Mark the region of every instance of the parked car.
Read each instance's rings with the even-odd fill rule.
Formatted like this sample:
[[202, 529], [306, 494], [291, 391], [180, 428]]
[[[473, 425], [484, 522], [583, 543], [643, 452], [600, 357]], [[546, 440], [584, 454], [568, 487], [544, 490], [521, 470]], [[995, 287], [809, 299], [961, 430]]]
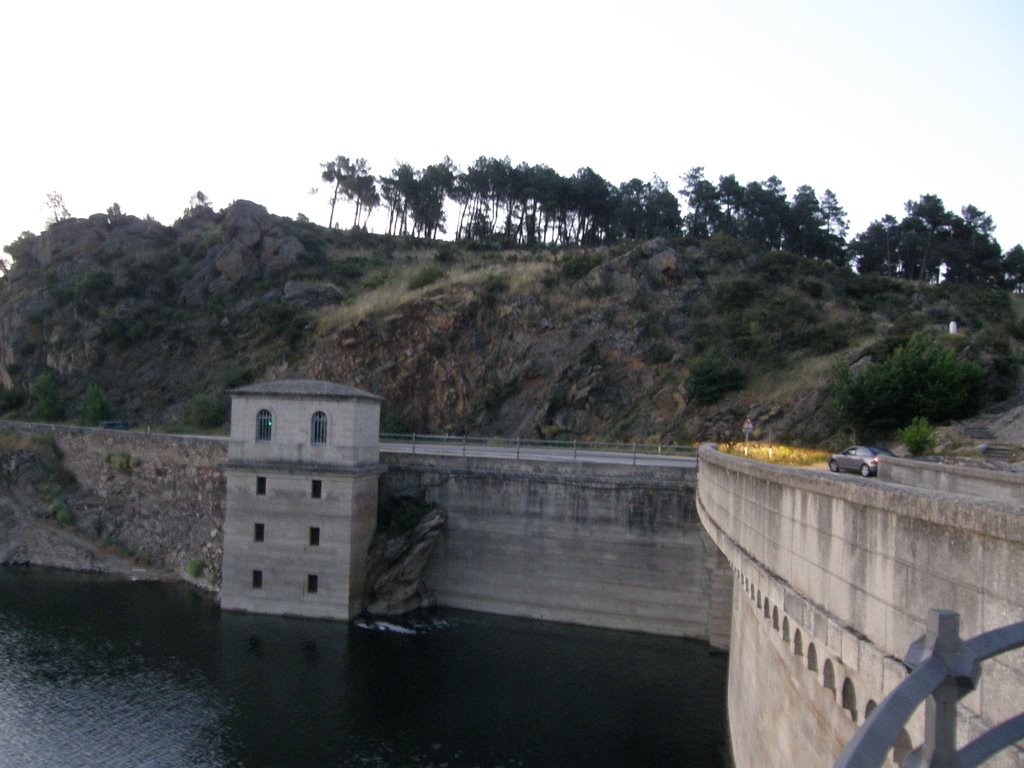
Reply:
[[852, 472], [859, 472], [862, 476], [867, 477], [876, 475], [880, 457], [895, 455], [887, 449], [875, 446], [854, 445], [839, 453], [833, 455], [828, 462], [829, 469], [833, 472], [847, 471]]

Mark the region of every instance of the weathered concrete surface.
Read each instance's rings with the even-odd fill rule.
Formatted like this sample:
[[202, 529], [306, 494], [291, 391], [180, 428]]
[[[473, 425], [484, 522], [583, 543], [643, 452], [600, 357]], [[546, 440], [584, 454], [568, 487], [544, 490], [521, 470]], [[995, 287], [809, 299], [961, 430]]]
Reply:
[[962, 466], [929, 461], [890, 457], [879, 465], [878, 478], [884, 481], [947, 493], [971, 495], [1020, 505], [1024, 504], [1024, 473], [1000, 471], [978, 467]]
[[[806, 666], [810, 666], [809, 646], [815, 644], [816, 680], [836, 696], [775, 703], [782, 669], [759, 669], [758, 665], [778, 666], [767, 640], [753, 641], [737, 609], [733, 613], [734, 646], [730, 666], [742, 678], [730, 682], [730, 690], [750, 687], [744, 697], [730, 695], [730, 719], [737, 768], [794, 765], [780, 752], [778, 732], [758, 735], [757, 718], [776, 716], [778, 723], [797, 722], [806, 765], [832, 765], [846, 739], [836, 739], [831, 713], [843, 709], [845, 686], [850, 711], [862, 721], [869, 701], [878, 701], [906, 676], [899, 661], [912, 641], [924, 633], [929, 608], [958, 610], [964, 638], [1024, 619], [1024, 516], [1016, 505], [905, 487], [882, 482], [772, 466], [728, 456], [706, 446], [700, 452], [698, 509], [705, 527], [736, 569], [738, 584], [775, 632], [789, 635], [788, 646], [795, 656], [798, 631]], [[1019, 651], [987, 662], [979, 688], [961, 703], [959, 733], [961, 744], [1020, 711], [1024, 684], [1024, 654]], [[992, 766], [1022, 766], [1020, 751], [1011, 749], [992, 761]], [[921, 739], [920, 715], [907, 728], [916, 743]]]
[[[731, 726], [732, 748], [735, 766], [831, 766], [832, 760], [822, 759], [817, 750], [824, 746], [826, 755], [840, 752], [857, 728], [846, 710], [836, 704], [836, 690], [823, 687], [818, 679], [819, 672], [806, 668], [806, 653], [797, 656], [779, 631], [774, 631], [770, 616], [767, 620], [748, 594], [737, 587], [733, 596], [733, 632], [729, 661], [728, 699], [730, 724], [741, 723], [742, 727]], [[840, 677], [838, 685], [841, 691], [844, 680]]]
[[445, 510], [449, 519], [425, 577], [441, 605], [488, 612], [712, 640], [717, 648], [727, 644], [731, 575], [727, 564], [701, 529], [694, 507], [695, 472], [685, 469], [520, 461], [384, 453], [381, 460], [390, 467], [382, 482], [382, 497], [417, 488], [426, 488], [426, 498]]

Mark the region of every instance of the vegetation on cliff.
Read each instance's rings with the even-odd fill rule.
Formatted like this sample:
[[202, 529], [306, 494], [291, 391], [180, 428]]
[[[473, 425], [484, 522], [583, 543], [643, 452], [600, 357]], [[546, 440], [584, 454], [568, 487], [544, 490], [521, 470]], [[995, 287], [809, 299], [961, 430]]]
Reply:
[[[661, 177], [645, 182], [636, 177], [616, 186], [586, 166], [567, 178], [545, 165], [513, 164], [509, 158], [481, 157], [462, 170], [449, 158], [420, 170], [400, 162], [389, 174], [373, 175], [365, 160], [340, 156], [322, 165], [321, 179], [330, 189], [330, 228], [339, 199], [348, 200], [356, 208], [352, 228], [365, 227], [370, 213], [382, 205], [387, 211], [387, 235], [414, 235], [431, 241], [451, 225], [455, 241], [515, 247], [544, 245], [591, 246], [658, 237], [687, 237], [701, 242], [720, 234], [738, 238], [755, 250], [781, 250], [842, 265], [854, 264], [860, 274], [876, 274], [934, 283], [940, 280], [1007, 286], [1019, 291], [1024, 287], [1024, 251], [1019, 244], [1004, 253], [994, 234], [996, 226], [991, 217], [973, 204], [964, 205], [958, 214], [932, 193], [906, 202], [902, 219], [887, 213], [848, 242], [848, 218], [836, 194], [828, 188], [820, 196], [811, 185], [800, 185], [790, 197], [778, 176], [743, 184], [732, 174], [708, 181], [701, 166], [693, 168], [684, 176], [678, 198]], [[453, 221], [448, 222], [449, 204], [458, 212]], [[690, 210], [682, 215], [680, 197]]]
[[[219, 212], [197, 203], [172, 228], [119, 213], [58, 221], [40, 236], [26, 236], [9, 249], [15, 263], [0, 281], [0, 406], [8, 415], [94, 422], [100, 414], [161, 428], [213, 428], [227, 416], [225, 391], [258, 379], [308, 377], [345, 381], [384, 396], [384, 430], [508, 436], [671, 441], [736, 438], [745, 417], [753, 418], [758, 435], [805, 443], [848, 439], [850, 429], [864, 426], [829, 406], [837, 358], [855, 375], [887, 360], [917, 337], [984, 373], [984, 387], [973, 389], [972, 409], [1016, 394], [1018, 352], [1024, 335], [1013, 292], [990, 281], [939, 283], [857, 273], [845, 264], [762, 245], [718, 230], [707, 239], [688, 236], [620, 241], [591, 247], [502, 247], [490, 241], [438, 242], [333, 229], [270, 215], [260, 206], [242, 200]], [[952, 418], [964, 412], [943, 415], [907, 413], [885, 428], [905, 427], [913, 416]], [[946, 331], [954, 319], [962, 330], [954, 338]]]

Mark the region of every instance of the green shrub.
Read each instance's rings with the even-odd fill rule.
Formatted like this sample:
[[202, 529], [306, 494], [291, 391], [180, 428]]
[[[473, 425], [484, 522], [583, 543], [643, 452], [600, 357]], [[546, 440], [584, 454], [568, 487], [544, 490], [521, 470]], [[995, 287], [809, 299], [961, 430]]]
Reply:
[[698, 405], [709, 405], [719, 401], [728, 392], [742, 389], [746, 382], [746, 377], [738, 367], [726, 363], [715, 350], [710, 350], [691, 361], [685, 385], [686, 399]]
[[29, 392], [32, 403], [31, 416], [36, 419], [43, 421], [58, 421], [63, 418], [65, 405], [63, 396], [51, 371], [46, 371], [38, 376], [30, 385]]
[[279, 302], [260, 304], [255, 313], [256, 317], [266, 325], [271, 334], [278, 336], [285, 334], [297, 313], [293, 307]]
[[507, 276], [497, 273], [489, 273], [485, 278], [482, 284], [485, 292], [489, 296], [496, 296], [505, 293], [509, 288], [509, 282]]
[[416, 527], [424, 516], [437, 507], [436, 503], [428, 501], [424, 498], [392, 497], [388, 501], [378, 513], [382, 523], [379, 527], [387, 537], [392, 537], [402, 535], [411, 531]]
[[920, 456], [931, 453], [935, 446], [934, 428], [927, 418], [921, 417], [915, 417], [910, 424], [899, 432], [899, 438], [911, 455]]
[[573, 281], [581, 279], [602, 262], [602, 257], [596, 253], [578, 253], [565, 256], [559, 263], [559, 267], [561, 274], [565, 279]]
[[199, 252], [204, 253], [214, 246], [220, 244], [223, 240], [223, 230], [219, 225], [211, 224], [205, 229], [196, 249]]
[[884, 434], [908, 425], [914, 417], [921, 416], [934, 423], [969, 417], [983, 406], [986, 394], [986, 371], [982, 366], [970, 361], [958, 359], [949, 347], [922, 334], [915, 334], [904, 346], [897, 348], [885, 361], [869, 364], [854, 377], [844, 360], [839, 362], [833, 372], [832, 389], [832, 408], [840, 426], [850, 426], [864, 435]]
[[662, 341], [657, 341], [653, 343], [648, 351], [648, 358], [652, 364], [662, 364], [670, 362], [674, 358], [675, 351], [672, 346]]
[[61, 500], [51, 503], [48, 509], [49, 513], [56, 521], [60, 525], [66, 527], [73, 527], [76, 519], [74, 513], [65, 501]]
[[120, 452], [111, 454], [105, 454], [104, 459], [106, 463], [119, 473], [126, 474], [136, 467], [140, 465], [140, 459], [125, 452]]
[[92, 382], [88, 385], [80, 402], [79, 409], [82, 422], [87, 425], [95, 426], [102, 421], [110, 419], [112, 414], [108, 400], [98, 384]]
[[128, 546], [118, 539], [108, 536], [103, 540], [102, 544], [104, 548], [115, 553], [123, 558], [129, 559], [133, 557], [134, 553]]
[[13, 389], [0, 390], [0, 414], [6, 413], [14, 410], [20, 407], [24, 404], [25, 398], [24, 393], [19, 390]]
[[188, 576], [193, 579], [197, 579], [201, 577], [205, 569], [205, 562], [200, 559], [192, 559], [187, 564], [185, 570]]
[[228, 405], [223, 397], [210, 394], [200, 394], [193, 397], [186, 406], [185, 413], [185, 420], [192, 427], [198, 429], [214, 429], [224, 424], [228, 416]]
[[114, 285], [113, 276], [109, 271], [101, 268], [95, 268], [88, 271], [76, 281], [73, 291], [73, 296], [76, 309], [89, 314], [94, 314], [98, 306], [110, 302], [116, 295], [116, 289]]
[[408, 283], [409, 290], [416, 290], [427, 286], [439, 280], [444, 274], [444, 270], [437, 266], [429, 265], [423, 267], [413, 274]]

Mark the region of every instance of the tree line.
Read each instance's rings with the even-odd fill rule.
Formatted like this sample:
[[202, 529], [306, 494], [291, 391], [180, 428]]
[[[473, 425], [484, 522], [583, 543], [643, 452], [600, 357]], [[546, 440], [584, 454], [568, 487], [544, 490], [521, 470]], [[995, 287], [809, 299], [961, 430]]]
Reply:
[[[335, 207], [342, 198], [356, 204], [352, 227], [364, 227], [372, 211], [382, 206], [387, 210], [387, 234], [435, 239], [452, 225], [456, 241], [489, 242], [509, 246], [587, 246], [660, 236], [688, 236], [700, 242], [721, 235], [740, 239], [761, 250], [783, 250], [853, 268], [860, 272], [930, 282], [946, 280], [1007, 286], [1024, 293], [1024, 251], [1019, 244], [1004, 254], [994, 236], [993, 218], [971, 204], [962, 208], [959, 215], [946, 209], [941, 199], [929, 193], [906, 203], [902, 219], [888, 214], [848, 240], [848, 217], [833, 190], [827, 189], [819, 196], [813, 187], [802, 184], [790, 197], [778, 176], [743, 184], [732, 174], [719, 177], [717, 183], [706, 178], [702, 167], [692, 168], [681, 180], [678, 196], [657, 176], [646, 182], [636, 178], [615, 186], [587, 166], [567, 178], [549, 167], [481, 156], [462, 171], [449, 157], [420, 170], [401, 162], [387, 175], [373, 176], [365, 159], [340, 156], [322, 165], [321, 180], [330, 188], [330, 226], [335, 226]], [[449, 223], [446, 202], [455, 203], [457, 219]], [[679, 199], [685, 201], [689, 211], [683, 216]]]
[[448, 229], [446, 201], [454, 201], [458, 208], [454, 239], [482, 242], [496, 241], [506, 245], [594, 245], [621, 240], [680, 234], [682, 225], [679, 201], [664, 181], [656, 177], [650, 183], [635, 179], [616, 187], [588, 167], [567, 178], [545, 165], [512, 164], [510, 160], [481, 157], [462, 172], [449, 158], [420, 170], [400, 162], [389, 175], [371, 176], [365, 160], [340, 156], [322, 165], [322, 181], [329, 186], [331, 215], [328, 226], [333, 226], [336, 203], [343, 198], [355, 204], [354, 227], [364, 226], [369, 214], [380, 205], [387, 209], [387, 235], [408, 235], [433, 239]]

